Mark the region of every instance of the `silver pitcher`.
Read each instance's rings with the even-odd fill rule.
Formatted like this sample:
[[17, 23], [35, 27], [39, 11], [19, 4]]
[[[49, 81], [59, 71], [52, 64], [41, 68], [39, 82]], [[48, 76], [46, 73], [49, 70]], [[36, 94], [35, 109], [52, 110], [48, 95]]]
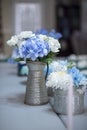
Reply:
[[29, 69], [29, 71], [27, 79], [27, 84], [25, 98], [25, 104], [34, 105], [39, 105], [48, 103], [48, 99], [47, 92], [45, 84], [45, 83], [44, 68], [45, 64], [41, 62], [37, 62], [31, 61], [32, 62], [27, 62], [27, 65]]

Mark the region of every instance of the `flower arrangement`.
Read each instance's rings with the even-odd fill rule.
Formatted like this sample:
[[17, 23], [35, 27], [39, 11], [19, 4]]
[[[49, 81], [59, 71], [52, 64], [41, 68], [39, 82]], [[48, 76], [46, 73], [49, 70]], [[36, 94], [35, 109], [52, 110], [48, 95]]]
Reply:
[[7, 41], [7, 43], [9, 46], [13, 46], [14, 50], [15, 54], [14, 52], [13, 58], [17, 61], [22, 61], [20, 60], [29, 61], [35, 61], [48, 62], [53, 58], [56, 53], [58, 53], [61, 46], [57, 38], [61, 36], [57, 35], [56, 36], [57, 37], [53, 37], [56, 35], [52, 35], [55, 33], [55, 34], [59, 34], [53, 31], [52, 30], [49, 34], [44, 30], [43, 32], [45, 33], [37, 32], [35, 33], [31, 31], [24, 31], [19, 34], [20, 35], [15, 35], [11, 37], [11, 39]]
[[80, 70], [75, 67], [77, 66], [74, 66], [74, 64], [65, 60], [65, 61], [63, 60], [59, 60], [61, 61], [56, 62], [58, 61], [54, 61], [50, 64], [49, 71], [50, 71], [47, 79], [46, 84], [47, 87], [51, 87], [57, 89], [58, 89], [58, 88], [63, 90], [67, 90], [71, 84], [74, 86], [72, 87], [78, 91], [78, 92], [83, 93], [84, 93], [87, 86], [87, 79], [80, 71]]

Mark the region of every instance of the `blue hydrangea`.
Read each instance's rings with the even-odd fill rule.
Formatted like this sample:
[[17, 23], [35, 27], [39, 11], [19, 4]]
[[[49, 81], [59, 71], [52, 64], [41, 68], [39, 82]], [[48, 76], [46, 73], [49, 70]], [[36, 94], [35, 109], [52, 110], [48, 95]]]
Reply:
[[72, 77], [75, 85], [77, 87], [79, 87], [81, 81], [85, 79], [85, 76], [75, 67], [71, 67], [73, 68], [68, 69], [68, 73], [71, 74]]
[[23, 44], [19, 50], [21, 52], [21, 56], [26, 59], [27, 58], [29, 58], [34, 61], [38, 58], [36, 57], [42, 57], [47, 56], [50, 51], [49, 44], [48, 45], [47, 41], [41, 40], [38, 35], [36, 36], [34, 36], [27, 40], [26, 40], [25, 44]]
[[47, 30], [43, 28], [41, 29], [36, 31], [36, 34], [41, 34], [46, 35], [52, 37], [56, 39], [58, 39], [62, 38], [62, 34], [60, 33], [58, 33], [54, 30], [56, 29], [52, 29], [49, 33]]
[[36, 31], [35, 33], [38, 34], [48, 35], [48, 31], [46, 29], [42, 28], [42, 29]]
[[58, 39], [62, 38], [62, 34], [61, 33], [57, 33], [54, 29], [52, 29], [49, 34], [49, 36], [56, 38], [54, 39]]
[[13, 64], [18, 63], [11, 57], [9, 58], [8, 59], [8, 63]]

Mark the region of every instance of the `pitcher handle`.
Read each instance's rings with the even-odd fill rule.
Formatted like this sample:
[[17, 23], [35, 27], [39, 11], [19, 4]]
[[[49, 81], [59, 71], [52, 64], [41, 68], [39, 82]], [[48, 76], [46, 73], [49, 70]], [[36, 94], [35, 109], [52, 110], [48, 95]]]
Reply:
[[47, 64], [47, 69], [45, 77], [45, 82], [46, 80], [48, 75], [49, 67], [48, 61], [47, 63], [46, 66]]

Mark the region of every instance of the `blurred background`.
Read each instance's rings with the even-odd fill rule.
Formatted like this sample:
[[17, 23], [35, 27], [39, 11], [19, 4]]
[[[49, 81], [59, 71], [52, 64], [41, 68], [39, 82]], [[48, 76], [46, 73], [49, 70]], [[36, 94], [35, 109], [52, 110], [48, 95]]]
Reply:
[[11, 55], [12, 50], [11, 49], [7, 44], [6, 46], [6, 41], [13, 35], [20, 33], [22, 31], [28, 31], [30, 30], [35, 31], [40, 29], [43, 28], [47, 29], [49, 32], [51, 29], [55, 29], [58, 32], [62, 33], [63, 37], [60, 39], [62, 48], [58, 56], [68, 56], [72, 54], [80, 55], [81, 54], [87, 54], [87, 9], [87, 0], [0, 0], [0, 54], [4, 54], [8, 56]]
[[[29, 126], [25, 124], [30, 124], [25, 122], [29, 122], [30, 115], [31, 115], [28, 110], [28, 114], [27, 111], [26, 111], [28, 107], [22, 109], [22, 104], [24, 99], [23, 95], [21, 96], [19, 94], [24, 94], [26, 81], [26, 77], [17, 78], [17, 74], [19, 76], [26, 76], [28, 72], [28, 70], [25, 63], [20, 63], [13, 67], [9, 64], [4, 63], [1, 64], [2, 61], [8, 61], [8, 60], [12, 53], [12, 47], [8, 46], [6, 43], [7, 39], [8, 40], [14, 35], [18, 34], [22, 31], [35, 31], [39, 30], [43, 28], [49, 31], [51, 31], [51, 29], [54, 29], [62, 34], [62, 38], [59, 39], [59, 40], [61, 44], [61, 49], [58, 55], [57, 54], [58, 60], [60, 56], [61, 57], [67, 58], [67, 56], [69, 60], [74, 60], [74, 63], [75, 61], [77, 67], [81, 70], [81, 72], [87, 76], [87, 0], [0, 0], [0, 71], [1, 77], [0, 75], [1, 82], [0, 80], [1, 86], [0, 85], [1, 98], [1, 105], [2, 103], [1, 110], [1, 121], [0, 119], [1, 126], [5, 130], [9, 129], [10, 130], [13, 128], [17, 130], [17, 125], [19, 130], [23, 127], [24, 129], [28, 127]], [[84, 115], [80, 116], [74, 118], [74, 123], [76, 130], [87, 130], [87, 95], [86, 93], [85, 100], [85, 106]], [[34, 120], [37, 124], [37, 118], [36, 114], [33, 116], [36, 117]], [[51, 111], [46, 115], [51, 114]], [[35, 112], [38, 114], [39, 110]], [[55, 117], [53, 122], [53, 123], [56, 119]], [[36, 129], [37, 129], [41, 127], [37, 127]], [[45, 111], [43, 112], [47, 112], [49, 111]], [[20, 117], [24, 117], [20, 119]], [[83, 56], [81, 57], [78, 56]], [[41, 110], [42, 112], [42, 107]]]

